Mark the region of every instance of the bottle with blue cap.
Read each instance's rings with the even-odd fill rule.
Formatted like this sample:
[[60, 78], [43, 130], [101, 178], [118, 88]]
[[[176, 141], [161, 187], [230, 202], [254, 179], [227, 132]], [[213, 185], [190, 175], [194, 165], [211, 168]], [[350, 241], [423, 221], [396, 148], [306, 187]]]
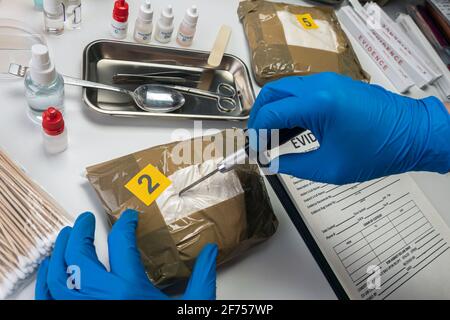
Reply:
[[34, 6], [36, 10], [41, 11], [43, 10], [43, 0], [34, 0]]

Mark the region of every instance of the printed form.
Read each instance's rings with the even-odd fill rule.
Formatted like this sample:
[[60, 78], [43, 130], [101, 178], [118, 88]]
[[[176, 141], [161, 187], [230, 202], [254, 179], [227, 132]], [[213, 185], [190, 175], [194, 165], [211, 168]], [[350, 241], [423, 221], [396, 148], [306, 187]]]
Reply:
[[348, 295], [353, 299], [412, 299], [416, 298], [439, 299], [450, 299], [450, 233], [449, 229], [438, 213], [408, 174], [380, 178], [367, 182], [340, 186], [313, 182], [284, 175], [281, 178], [309, 229]]

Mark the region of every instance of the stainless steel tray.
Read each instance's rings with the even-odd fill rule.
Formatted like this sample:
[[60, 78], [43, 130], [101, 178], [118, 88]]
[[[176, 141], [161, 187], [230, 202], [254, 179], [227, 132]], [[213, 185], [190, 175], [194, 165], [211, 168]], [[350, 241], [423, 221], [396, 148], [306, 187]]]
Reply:
[[[197, 119], [238, 120], [246, 120], [254, 102], [254, 93], [247, 67], [240, 59], [232, 55], [225, 54], [220, 66], [216, 68], [209, 68], [207, 62], [209, 52], [148, 45], [143, 45], [125, 42], [108, 40], [98, 40], [86, 45], [83, 56], [83, 79], [108, 84], [113, 84], [112, 76], [118, 73], [129, 73], [141, 74], [156, 71], [179, 71], [188, 72], [199, 76], [198, 88], [215, 91], [220, 83], [232, 84], [238, 93], [236, 100], [238, 106], [235, 110], [228, 112], [219, 111], [216, 101], [201, 97], [185, 94], [186, 102], [184, 106], [176, 111], [169, 113], [153, 113], [140, 110], [128, 96], [119, 93], [87, 88], [83, 90], [83, 99], [89, 108], [101, 113], [115, 116], [138, 117], [186, 118]], [[133, 90], [140, 84], [122, 84], [118, 86]]]

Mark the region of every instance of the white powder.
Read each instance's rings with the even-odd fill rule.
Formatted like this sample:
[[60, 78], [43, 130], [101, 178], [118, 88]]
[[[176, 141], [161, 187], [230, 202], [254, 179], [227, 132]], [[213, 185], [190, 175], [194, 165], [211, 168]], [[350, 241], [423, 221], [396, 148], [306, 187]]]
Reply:
[[314, 21], [318, 27], [317, 29], [306, 29], [300, 24], [295, 15], [287, 11], [277, 11], [278, 17], [282, 24], [284, 31], [287, 44], [293, 46], [298, 46], [334, 52], [338, 53], [338, 43], [336, 34], [331, 24], [325, 20], [314, 19]]
[[217, 164], [221, 159], [210, 159], [199, 165], [194, 165], [178, 170], [168, 177], [173, 183], [155, 200], [165, 220], [168, 224], [176, 220], [234, 197], [244, 192], [240, 182], [234, 170], [224, 173], [217, 173], [203, 182], [179, 196], [179, 191], [216, 168]]

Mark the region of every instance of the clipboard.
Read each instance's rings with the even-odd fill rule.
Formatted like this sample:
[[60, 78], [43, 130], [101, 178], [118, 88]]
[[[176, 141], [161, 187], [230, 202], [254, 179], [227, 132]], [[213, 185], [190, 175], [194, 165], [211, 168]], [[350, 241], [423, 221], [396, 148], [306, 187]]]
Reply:
[[350, 300], [348, 296], [322, 252], [308, 228], [305, 222], [304, 222], [300, 213], [297, 209], [291, 198], [280, 179], [279, 175], [267, 175], [266, 177], [271, 186], [290, 218], [302, 238], [322, 271], [338, 299], [343, 300]]

